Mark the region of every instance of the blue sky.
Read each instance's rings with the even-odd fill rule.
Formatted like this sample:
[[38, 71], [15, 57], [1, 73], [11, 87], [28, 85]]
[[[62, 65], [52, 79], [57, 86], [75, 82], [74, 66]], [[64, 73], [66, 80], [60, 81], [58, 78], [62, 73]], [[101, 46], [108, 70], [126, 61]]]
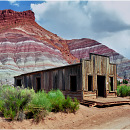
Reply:
[[63, 38], [67, 39], [88, 38], [96, 40], [113, 49], [121, 54], [126, 57], [130, 59], [130, 13], [129, 15], [130, 9], [130, 1], [113, 1], [113, 2], [106, 0], [108, 1], [83, 1], [79, 0], [71, 1], [67, 0], [63, 2], [64, 1], [53, 1], [55, 0], [49, 1], [50, 0], [42, 1], [28, 1], [12, 0], [9, 0], [5, 1], [0, 1], [0, 10], [7, 9], [11, 9], [16, 11], [20, 11], [31, 10], [35, 13], [36, 22], [42, 26], [44, 28], [54, 33]]
[[42, 1], [17, 1], [12, 3], [9, 1], [0, 1], [0, 10], [9, 9], [15, 10], [16, 11], [20, 11], [31, 10], [31, 9], [30, 5], [33, 4], [39, 4], [44, 2]]

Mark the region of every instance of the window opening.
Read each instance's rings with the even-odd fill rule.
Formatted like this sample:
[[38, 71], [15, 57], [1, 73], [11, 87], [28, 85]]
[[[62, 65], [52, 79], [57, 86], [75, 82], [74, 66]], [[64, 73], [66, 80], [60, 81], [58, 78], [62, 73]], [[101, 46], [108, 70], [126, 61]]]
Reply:
[[37, 78], [36, 79], [36, 91], [40, 91], [41, 89], [41, 78], [39, 77]]
[[113, 88], [113, 77], [110, 77], [109, 80], [110, 87], [110, 91], [114, 91]]
[[53, 89], [55, 89], [55, 91], [58, 87], [57, 86], [57, 75], [55, 75], [54, 80], [54, 84]]
[[77, 77], [75, 76], [70, 76], [70, 90], [73, 91], [77, 91]]
[[88, 76], [88, 91], [92, 91], [93, 90], [92, 81], [92, 76]]
[[17, 79], [17, 86], [20, 86], [21, 88], [22, 84], [21, 79]]

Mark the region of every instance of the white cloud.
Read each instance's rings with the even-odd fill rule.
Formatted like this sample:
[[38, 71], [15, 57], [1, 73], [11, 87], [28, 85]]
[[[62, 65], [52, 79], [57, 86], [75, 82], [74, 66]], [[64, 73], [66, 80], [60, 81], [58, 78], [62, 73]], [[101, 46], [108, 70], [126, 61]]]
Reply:
[[114, 2], [106, 1], [108, 2], [101, 1], [96, 2], [92, 1], [90, 2], [78, 0], [74, 2], [70, 1], [63, 2], [59, 1], [47, 1], [41, 4], [31, 4], [31, 9], [35, 12], [36, 20], [39, 24], [50, 31], [57, 34], [62, 37], [67, 39], [80, 38], [84, 38], [82, 37], [94, 39], [107, 45], [118, 52], [129, 58], [130, 58], [130, 51], [129, 53], [130, 47], [130, 19], [129, 15], [130, 9], [130, 3], [129, 1], [125, 2]]
[[16, 2], [18, 0], [8, 0], [11, 4]]
[[7, 0], [9, 1], [11, 5], [18, 6], [19, 8], [19, 4], [16, 2], [19, 0]]
[[19, 7], [19, 4], [17, 3], [13, 3], [13, 5]]
[[7, 0], [12, 3], [13, 3], [17, 1], [18, 0]]
[[121, 54], [122, 54], [127, 57], [130, 58], [130, 40], [129, 35], [130, 37], [130, 31], [126, 30], [124, 31], [118, 32], [112, 35], [112, 33], [110, 36], [98, 39], [98, 41], [105, 44], [111, 48], [114, 48], [114, 50], [120, 53]]
[[129, 16], [130, 6], [130, 1], [125, 2], [127, 1], [116, 1], [112, 2], [108, 1], [106, 2], [102, 2], [102, 6], [108, 11], [110, 11], [116, 14], [121, 18], [122, 18], [122, 20], [128, 24], [130, 24], [130, 17], [127, 16]]

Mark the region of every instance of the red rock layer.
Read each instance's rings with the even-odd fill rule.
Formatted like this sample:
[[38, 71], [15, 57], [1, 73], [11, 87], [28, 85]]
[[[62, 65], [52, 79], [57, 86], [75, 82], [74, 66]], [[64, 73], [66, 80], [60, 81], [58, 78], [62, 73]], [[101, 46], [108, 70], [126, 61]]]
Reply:
[[[121, 63], [125, 61], [125, 67], [126, 65], [128, 60], [124, 60], [126, 59], [118, 53], [113, 50], [102, 44], [97, 42], [97, 41], [85, 38], [83, 39], [65, 40], [52, 33], [38, 25], [35, 21], [34, 13], [33, 12], [29, 10], [29, 11], [18, 12], [11, 10], [0, 10], [0, 64], [5, 66], [10, 69], [14, 70], [21, 70], [25, 72], [29, 71], [33, 71], [37, 69], [42, 69], [48, 67], [53, 67], [58, 66], [65, 65], [68, 63], [70, 64], [79, 62], [81, 57], [82, 58], [88, 58], [90, 53], [102, 54], [110, 56], [111, 61], [115, 63]], [[122, 67], [121, 70], [123, 69]]]
[[69, 48], [71, 53], [76, 57], [79, 59], [83, 58], [87, 58], [89, 57], [89, 53], [93, 53], [105, 55], [110, 56], [114, 54], [114, 55], [116, 54], [120, 55], [117, 53], [115, 53], [115, 51], [100, 43], [94, 40], [89, 39], [85, 38], [81, 39], [78, 39], [72, 40], [69, 42], [68, 43]]
[[5, 25], [6, 27], [6, 28], [11, 25], [17, 24], [18, 23], [22, 23], [20, 24], [33, 21], [34, 23], [35, 19], [34, 14], [31, 10], [21, 12], [17, 12], [9, 9], [10, 10], [0, 10], [0, 29], [2, 29]]
[[[11, 10], [0, 10], [0, 31], [3, 32], [7, 32], [8, 29], [12, 28], [19, 27], [26, 31], [26, 34], [28, 31], [28, 34], [37, 39], [51, 45], [52, 46], [57, 49], [60, 50], [65, 60], [69, 63], [79, 62], [79, 60], [72, 55], [69, 51], [68, 46], [66, 43], [66, 40], [64, 40], [57, 36], [57, 35], [50, 32], [46, 30], [37, 24], [35, 21], [34, 13], [32, 11], [28, 10], [29, 11], [18, 12]], [[12, 36], [8, 34], [8, 38], [12, 41], [14, 40], [14, 43], [16, 39]], [[16, 29], [15, 31], [17, 31]], [[20, 38], [20, 35], [19, 36]]]

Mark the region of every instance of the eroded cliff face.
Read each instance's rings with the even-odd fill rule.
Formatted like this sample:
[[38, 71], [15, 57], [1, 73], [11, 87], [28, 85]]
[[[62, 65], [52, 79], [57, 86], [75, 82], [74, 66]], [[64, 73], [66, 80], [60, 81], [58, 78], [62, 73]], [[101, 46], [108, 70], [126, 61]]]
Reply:
[[34, 22], [35, 20], [34, 13], [30, 10], [21, 12], [17, 12], [9, 9], [10, 10], [0, 10], [0, 29], [1, 31], [5, 29], [10, 28], [14, 25], [19, 24], [25, 24], [30, 22]]
[[125, 58], [125, 57], [115, 51], [104, 45], [94, 40], [89, 39], [85, 38], [81, 39], [75, 39], [68, 42], [70, 53], [74, 56], [79, 59], [82, 58], [89, 58], [89, 53], [93, 53], [109, 56], [110, 58], [110, 62], [113, 63], [117, 64], [117, 73], [120, 77], [124, 78], [125, 74], [127, 78], [130, 79], [130, 60]]
[[[125, 69], [130, 67], [130, 61], [126, 59], [118, 53], [104, 45], [93, 40], [84, 38], [85, 39], [82, 39], [66, 40], [50, 32], [38, 25], [35, 21], [35, 17], [33, 12], [29, 10], [29, 11], [18, 12], [11, 10], [0, 10], [0, 83], [8, 83], [11, 81], [13, 84], [13, 76], [33, 71], [46, 69], [49, 68], [71, 64], [76, 63], [80, 61], [80, 58], [88, 58], [90, 52], [93, 53], [102, 54], [110, 56], [111, 62], [117, 63], [120, 64], [118, 68], [118, 74], [122, 75], [121, 71], [119, 70], [124, 71]], [[123, 64], [123, 67], [120, 65]]]
[[54, 34], [46, 30], [37, 24], [35, 21], [34, 13], [32, 11], [16, 12], [12, 10], [2, 10], [4, 11], [0, 11], [0, 83], [4, 84], [6, 82], [12, 81], [13, 84], [13, 76], [23, 73], [50, 68], [54, 67], [61, 66], [68, 64], [58, 47], [59, 46], [63, 48], [64, 44], [63, 46], [59, 44], [53, 43], [54, 39], [56, 41], [62, 40], [61, 38]]

